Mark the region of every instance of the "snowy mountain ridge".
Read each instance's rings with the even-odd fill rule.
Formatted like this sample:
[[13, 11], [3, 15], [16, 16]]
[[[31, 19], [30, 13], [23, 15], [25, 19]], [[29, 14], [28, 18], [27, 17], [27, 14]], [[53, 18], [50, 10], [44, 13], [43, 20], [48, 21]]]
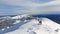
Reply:
[[[55, 22], [47, 18], [36, 18], [36, 17], [32, 17], [31, 15], [25, 14], [24, 15], [18, 15], [19, 16], [11, 17], [11, 19], [10, 20], [8, 19], [8, 23], [9, 21], [12, 20], [13, 22], [10, 23], [13, 25], [10, 27], [6, 29], [5, 29], [3, 31], [0, 31], [0, 32], [3, 32], [4, 34], [60, 34], [60, 24], [58, 24]], [[14, 23], [13, 22], [14, 22]]]

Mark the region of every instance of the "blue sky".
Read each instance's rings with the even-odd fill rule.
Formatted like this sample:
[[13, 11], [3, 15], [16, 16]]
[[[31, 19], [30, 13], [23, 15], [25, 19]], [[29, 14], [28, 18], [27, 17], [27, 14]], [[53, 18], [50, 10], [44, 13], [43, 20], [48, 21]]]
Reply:
[[21, 14], [59, 14], [60, 12], [60, 0], [0, 0], [0, 15], [8, 15]]

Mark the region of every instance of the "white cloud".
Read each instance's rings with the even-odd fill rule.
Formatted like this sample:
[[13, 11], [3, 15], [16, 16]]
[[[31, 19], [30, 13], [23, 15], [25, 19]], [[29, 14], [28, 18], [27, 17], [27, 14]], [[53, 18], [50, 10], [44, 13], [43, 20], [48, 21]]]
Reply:
[[[22, 10], [23, 12], [20, 12], [21, 10], [13, 10], [13, 12], [15, 12], [15, 13], [20, 13], [21, 14], [21, 13], [28, 13], [28, 14], [44, 14], [45, 13], [45, 14], [51, 14], [52, 13], [52, 14], [57, 14], [60, 13], [60, 0], [54, 0], [49, 2], [46, 2], [46, 3], [34, 3], [35, 2], [27, 1], [27, 0], [0, 0], [0, 2], [2, 2], [2, 4], [6, 4], [6, 5], [12, 5], [12, 6], [24, 6], [24, 7], [30, 7], [30, 8], [27, 8], [31, 10], [27, 10], [24, 12], [24, 10]], [[57, 11], [58, 11], [58, 12]], [[56, 12], [57, 12], [57, 13]]]
[[27, 0], [0, 0], [0, 2], [1, 2], [8, 5], [19, 6], [25, 6], [34, 7], [43, 6], [53, 3], [54, 1], [49, 2], [45, 3], [37, 3]]
[[35, 3], [25, 0], [0, 0], [5, 4], [16, 6], [32, 6], [30, 7], [34, 6], [33, 7], [38, 5], [40, 5]]
[[37, 14], [60, 14], [60, 0], [54, 0], [56, 1], [52, 1], [47, 3], [42, 4], [42, 6], [37, 6], [34, 10], [33, 8], [32, 13]]

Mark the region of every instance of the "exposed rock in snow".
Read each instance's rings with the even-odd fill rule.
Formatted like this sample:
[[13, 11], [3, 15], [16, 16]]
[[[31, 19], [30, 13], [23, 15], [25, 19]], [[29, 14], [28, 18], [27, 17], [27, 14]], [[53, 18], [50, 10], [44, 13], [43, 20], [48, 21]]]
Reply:
[[[49, 25], [48, 24], [44, 24], [45, 22], [39, 25], [39, 21], [36, 20], [34, 19], [29, 22], [21, 26], [18, 30], [9, 33], [9, 34], [17, 34], [18, 32], [19, 34], [58, 34], [58, 32], [55, 31], [57, 29], [55, 29], [56, 27], [55, 27], [54, 22], [51, 22], [54, 26], [50, 26], [51, 24]], [[46, 20], [50, 22], [49, 20]], [[47, 23], [49, 23], [47, 22]], [[14, 32], [16, 32], [14, 33]], [[58, 26], [57, 26], [58, 27]], [[54, 27], [55, 27], [55, 28]], [[59, 28], [58, 29], [59, 29]]]
[[23, 14], [25, 15], [19, 15], [11, 18], [14, 19], [20, 19], [30, 17], [28, 14]]
[[27, 15], [20, 15], [13, 17], [11, 17], [11, 20], [15, 20], [13, 24], [15, 24], [15, 25], [11, 27], [7, 27], [7, 29], [3, 30], [5, 29], [1, 29], [4, 31], [0, 31], [0, 34], [2, 32], [6, 34], [60, 34], [60, 24], [58, 24], [55, 22], [47, 18], [36, 18], [26, 14]]

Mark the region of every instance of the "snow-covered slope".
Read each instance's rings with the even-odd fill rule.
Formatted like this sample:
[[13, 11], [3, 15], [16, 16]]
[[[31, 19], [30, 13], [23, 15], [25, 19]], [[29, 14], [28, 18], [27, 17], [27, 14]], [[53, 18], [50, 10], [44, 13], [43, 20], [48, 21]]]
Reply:
[[20, 15], [12, 17], [12, 19], [20, 19], [30, 17], [28, 14], [23, 14], [25, 15]]
[[[16, 16], [11, 18], [14, 20], [16, 20], [15, 23], [12, 24], [16, 24], [14, 26], [10, 27], [9, 28], [2, 31], [3, 33], [8, 34], [60, 34], [60, 24], [58, 24], [55, 22], [47, 18], [37, 18], [29, 19], [27, 21], [28, 16], [30, 18], [30, 16], [28, 15], [22, 15], [20, 16]], [[23, 18], [24, 18], [24, 20], [20, 20]], [[23, 16], [23, 17], [22, 18], [22, 16]]]

